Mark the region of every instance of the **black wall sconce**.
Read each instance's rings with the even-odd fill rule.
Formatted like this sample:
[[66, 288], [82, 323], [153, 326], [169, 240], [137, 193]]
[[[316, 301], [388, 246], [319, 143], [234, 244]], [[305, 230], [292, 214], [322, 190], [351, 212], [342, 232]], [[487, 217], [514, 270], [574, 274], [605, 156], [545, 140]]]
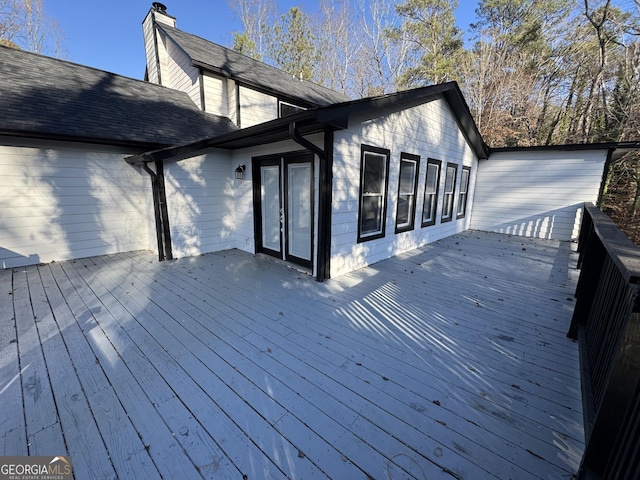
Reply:
[[246, 169], [245, 165], [239, 165], [235, 170], [235, 178], [238, 179], [242, 180], [244, 178], [244, 174]]

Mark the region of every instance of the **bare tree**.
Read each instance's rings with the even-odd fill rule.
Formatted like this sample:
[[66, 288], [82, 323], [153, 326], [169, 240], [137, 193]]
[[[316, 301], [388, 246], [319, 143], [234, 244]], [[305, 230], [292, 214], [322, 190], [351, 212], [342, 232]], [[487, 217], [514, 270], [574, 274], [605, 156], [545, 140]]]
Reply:
[[48, 16], [45, 10], [43, 0], [0, 0], [0, 40], [3, 44], [16, 46], [23, 49], [37, 53], [48, 54], [59, 57], [64, 56], [64, 50], [62, 36], [56, 20]]
[[398, 80], [406, 67], [409, 54], [409, 42], [405, 39], [394, 40], [388, 33], [399, 24], [399, 18], [395, 11], [392, 0], [358, 0], [358, 4], [359, 54], [355, 65], [352, 83], [353, 92], [358, 96], [366, 96], [386, 93], [395, 91], [398, 87]]
[[350, 80], [353, 74], [354, 60], [360, 53], [360, 46], [358, 42], [358, 34], [353, 20], [354, 13], [349, 0], [322, 0], [320, 5], [319, 18], [315, 21], [314, 28], [316, 32], [318, 65], [316, 71], [316, 81], [334, 90], [346, 93], [350, 86]]
[[275, 21], [277, 13], [277, 6], [275, 0], [229, 0], [229, 5], [243, 23], [244, 31], [241, 33], [236, 33], [234, 41], [234, 49], [253, 58], [264, 61], [268, 61], [268, 56], [270, 40], [271, 28]]

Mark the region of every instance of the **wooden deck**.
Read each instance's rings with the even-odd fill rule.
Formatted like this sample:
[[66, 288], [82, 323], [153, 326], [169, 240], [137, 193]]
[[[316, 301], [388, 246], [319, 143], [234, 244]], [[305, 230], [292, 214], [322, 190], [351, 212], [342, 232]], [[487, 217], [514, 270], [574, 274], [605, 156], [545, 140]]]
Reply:
[[570, 244], [468, 231], [322, 284], [273, 260], [233, 251], [161, 263], [150, 252], [137, 252], [0, 271], [0, 388], [2, 455], [71, 455], [77, 479], [172, 478], [248, 479], [275, 478], [569, 479], [577, 468], [584, 447], [577, 345], [565, 338], [573, 308], [576, 256]]

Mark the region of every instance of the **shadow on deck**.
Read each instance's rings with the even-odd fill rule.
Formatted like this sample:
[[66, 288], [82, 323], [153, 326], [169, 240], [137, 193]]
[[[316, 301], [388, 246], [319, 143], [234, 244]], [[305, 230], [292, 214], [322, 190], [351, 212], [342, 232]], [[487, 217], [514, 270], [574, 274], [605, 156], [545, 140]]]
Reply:
[[0, 384], [2, 455], [71, 455], [77, 478], [413, 478], [424, 479], [449, 478], [572, 478], [583, 452], [583, 422], [577, 345], [564, 337], [571, 319], [577, 274], [572, 244], [468, 231], [321, 284], [310, 277], [268, 259], [232, 251], [161, 263], [149, 252], [136, 252], [0, 271], [1, 350]]

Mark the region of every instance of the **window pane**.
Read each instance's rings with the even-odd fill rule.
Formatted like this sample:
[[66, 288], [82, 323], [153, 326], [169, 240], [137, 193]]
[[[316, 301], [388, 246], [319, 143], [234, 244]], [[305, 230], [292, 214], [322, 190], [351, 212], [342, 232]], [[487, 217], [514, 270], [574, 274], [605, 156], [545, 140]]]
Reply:
[[459, 197], [458, 210], [457, 215], [461, 216], [465, 215], [466, 211], [466, 200], [467, 194], [465, 193], [461, 193]]
[[434, 211], [435, 213], [434, 203], [435, 195], [425, 195], [425, 202], [423, 212], [423, 222], [428, 222], [434, 220]]
[[373, 193], [382, 194], [384, 185], [385, 175], [385, 156], [368, 153], [365, 154], [363, 193]]
[[408, 161], [403, 159], [400, 166], [400, 177], [399, 190], [400, 194], [412, 194], [414, 190], [415, 173], [416, 163], [412, 161]]
[[283, 102], [281, 102], [280, 105], [280, 117], [284, 117], [285, 116], [294, 114], [305, 110], [304, 108], [294, 105]]
[[468, 191], [469, 171], [470, 170], [464, 169], [463, 168], [462, 174], [460, 191], [465, 193]]
[[438, 165], [432, 164], [427, 164], [427, 173], [426, 180], [425, 193], [435, 194], [437, 190], [437, 182], [438, 172], [439, 168]]
[[364, 235], [379, 233], [382, 231], [382, 224], [381, 220], [382, 208], [382, 196], [366, 196], [362, 198], [361, 225], [361, 234]]
[[410, 214], [411, 208], [411, 196], [407, 195], [401, 195], [398, 200], [397, 219], [396, 221], [398, 226], [406, 225], [409, 224]]
[[452, 212], [453, 200], [453, 195], [449, 193], [444, 195], [444, 199], [442, 218], [447, 218], [451, 217]]
[[454, 186], [456, 169], [453, 167], [447, 166], [446, 172], [445, 187], [445, 192], [449, 193], [453, 191]]

